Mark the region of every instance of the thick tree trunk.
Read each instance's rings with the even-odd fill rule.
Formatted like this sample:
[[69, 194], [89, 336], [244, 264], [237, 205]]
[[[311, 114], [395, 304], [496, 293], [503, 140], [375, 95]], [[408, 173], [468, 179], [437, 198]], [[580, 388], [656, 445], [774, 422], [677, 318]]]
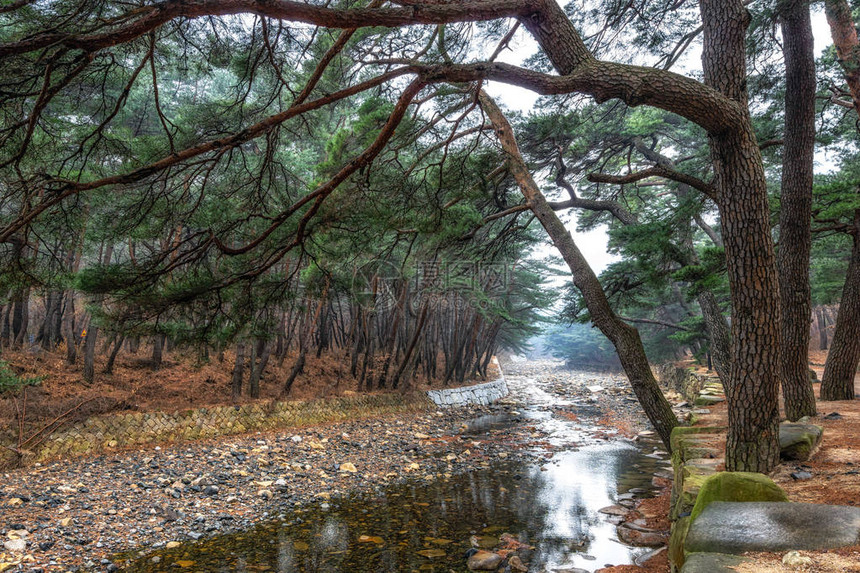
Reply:
[[815, 396], [808, 373], [808, 353], [810, 337], [811, 301], [809, 270], [811, 243], [811, 214], [815, 133], [815, 104], [816, 82], [813, 39], [809, 3], [803, 0], [787, 0], [781, 7], [780, 14], [786, 72], [785, 120], [778, 259], [782, 317], [782, 341], [781, 362], [782, 384], [786, 417], [791, 421], [816, 414]]
[[854, 382], [860, 357], [860, 210], [856, 210], [854, 218], [853, 248], [838, 313], [834, 332], [821, 383], [821, 400], [850, 400], [855, 398]]
[[709, 135], [723, 233], [732, 301], [732, 372], [726, 386], [729, 424], [726, 451], [726, 468], [731, 471], [770, 472], [779, 461], [778, 425], [779, 419], [778, 394], [780, 371], [780, 312], [778, 278], [770, 229], [767, 189], [760, 152], [749, 117], [746, 87], [745, 37], [750, 17], [741, 0], [700, 0], [704, 33], [703, 68], [706, 83], [739, 103], [744, 115], [744, 122], [735, 129]]
[[651, 370], [637, 330], [620, 320], [612, 310], [600, 283], [576, 245], [572, 237], [540, 191], [522, 159], [510, 125], [493, 101], [482, 91], [479, 95], [482, 107], [493, 124], [498, 138], [509, 159], [509, 168], [528, 203], [571, 270], [574, 284], [582, 293], [593, 322], [614, 345], [633, 389], [649, 420], [668, 450], [671, 432], [678, 423], [670, 405], [663, 395]]

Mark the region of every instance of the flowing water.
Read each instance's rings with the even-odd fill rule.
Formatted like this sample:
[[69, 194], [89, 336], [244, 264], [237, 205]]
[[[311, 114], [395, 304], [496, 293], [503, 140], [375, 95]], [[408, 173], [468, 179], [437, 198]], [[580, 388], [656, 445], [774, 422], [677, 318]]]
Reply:
[[[598, 510], [622, 500], [652, 492], [651, 478], [666, 461], [625, 440], [594, 440], [591, 430], [554, 414], [536, 398], [532, 405], [520, 412], [486, 416], [472, 422], [464, 433], [478, 437], [525, 420], [549, 433], [548, 443], [558, 446], [550, 462], [520, 465], [510, 460], [500, 460], [487, 468], [433, 482], [419, 481], [389, 487], [376, 493], [330, 500], [290, 514], [285, 521], [264, 524], [245, 532], [190, 543], [139, 559], [124, 570], [144, 572], [167, 571], [273, 571], [289, 573], [439, 572], [467, 572], [465, 555], [472, 535], [491, 546], [501, 533], [509, 533], [536, 548], [529, 571], [538, 572], [577, 568], [593, 571], [604, 566], [629, 563], [648, 550], [623, 545], [617, 538], [615, 528]], [[577, 449], [562, 449], [573, 442], [580, 445]]]

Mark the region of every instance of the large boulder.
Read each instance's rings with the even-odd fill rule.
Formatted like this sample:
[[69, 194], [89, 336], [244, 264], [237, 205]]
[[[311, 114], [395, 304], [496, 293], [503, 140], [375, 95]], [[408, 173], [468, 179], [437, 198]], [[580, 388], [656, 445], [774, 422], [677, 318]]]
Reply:
[[823, 430], [822, 426], [804, 423], [790, 423], [786, 422], [780, 424], [779, 431], [779, 438], [781, 453], [781, 458], [785, 460], [804, 461], [809, 459], [821, 441]]
[[762, 501], [781, 502], [789, 501], [786, 493], [767, 476], [759, 473], [741, 472], [720, 472], [707, 477], [702, 483], [690, 515], [693, 520], [711, 503], [715, 501], [742, 502]]
[[860, 544], [860, 507], [799, 503], [777, 502], [732, 502], [714, 501], [707, 505], [692, 524], [686, 538], [685, 548], [688, 553], [698, 552], [739, 554], [749, 551], [778, 552], [792, 550], [820, 550]]

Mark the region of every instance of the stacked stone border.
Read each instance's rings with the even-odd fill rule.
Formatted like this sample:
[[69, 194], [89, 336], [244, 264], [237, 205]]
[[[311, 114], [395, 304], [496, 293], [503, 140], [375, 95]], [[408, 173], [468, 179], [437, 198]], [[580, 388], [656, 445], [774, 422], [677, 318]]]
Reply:
[[478, 385], [434, 391], [406, 393], [362, 394], [306, 401], [289, 401], [206, 407], [178, 411], [128, 412], [95, 416], [54, 430], [34, 448], [12, 457], [16, 442], [12, 431], [0, 432], [0, 454], [5, 450], [8, 456], [0, 459], [0, 466], [26, 465], [61, 458], [67, 458], [176, 441], [188, 441], [253, 432], [399, 414], [431, 411], [440, 406], [486, 405], [508, 394], [505, 377], [501, 374], [499, 379]]
[[[672, 460], [674, 474], [669, 516], [672, 526], [669, 544], [669, 559], [672, 573], [704, 572], [713, 573], [733, 571], [730, 566], [739, 564], [739, 558], [713, 553], [695, 553], [701, 549], [692, 548], [687, 541], [693, 522], [711, 502], [754, 502], [750, 507], [757, 502], [788, 502], [785, 493], [769, 478], [762, 474], [721, 471], [717, 469], [724, 464], [723, 452], [713, 445], [722, 442], [721, 437], [728, 429], [723, 426], [681, 426], [674, 429], [671, 436]], [[781, 459], [789, 461], [806, 461], [813, 455], [820, 443], [823, 431], [822, 427], [801, 420], [797, 423], [780, 423], [780, 437]], [[677, 380], [676, 389], [689, 401], [698, 406], [707, 406], [725, 400], [721, 386], [717, 380], [704, 380], [690, 372], [678, 368], [668, 374]], [[738, 503], [737, 511], [745, 511], [743, 503]]]
[[427, 394], [430, 400], [438, 406], [443, 407], [474, 405], [488, 405], [508, 395], [509, 391], [505, 378], [502, 376], [494, 381], [472, 386], [428, 391]]

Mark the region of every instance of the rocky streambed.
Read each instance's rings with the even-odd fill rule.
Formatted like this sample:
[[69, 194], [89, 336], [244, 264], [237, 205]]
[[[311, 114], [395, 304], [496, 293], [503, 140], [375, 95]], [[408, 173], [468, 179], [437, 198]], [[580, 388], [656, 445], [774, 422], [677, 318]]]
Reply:
[[666, 474], [666, 457], [648, 436], [636, 444], [597, 424], [610, 411], [635, 429], [640, 420], [622, 377], [568, 373], [551, 363], [523, 363], [506, 368], [511, 395], [496, 405], [442, 410], [421, 415], [325, 425], [282, 434], [262, 434], [56, 463], [5, 474], [2, 487], [3, 535], [20, 551], [7, 551], [0, 560], [8, 570], [188, 571], [465, 571], [479, 551], [503, 557], [502, 567], [515, 571], [593, 571], [604, 566], [632, 562], [648, 551], [623, 542], [659, 544], [661, 535], [635, 519], [617, 531], [615, 524], [639, 498], [653, 494], [652, 476]]

